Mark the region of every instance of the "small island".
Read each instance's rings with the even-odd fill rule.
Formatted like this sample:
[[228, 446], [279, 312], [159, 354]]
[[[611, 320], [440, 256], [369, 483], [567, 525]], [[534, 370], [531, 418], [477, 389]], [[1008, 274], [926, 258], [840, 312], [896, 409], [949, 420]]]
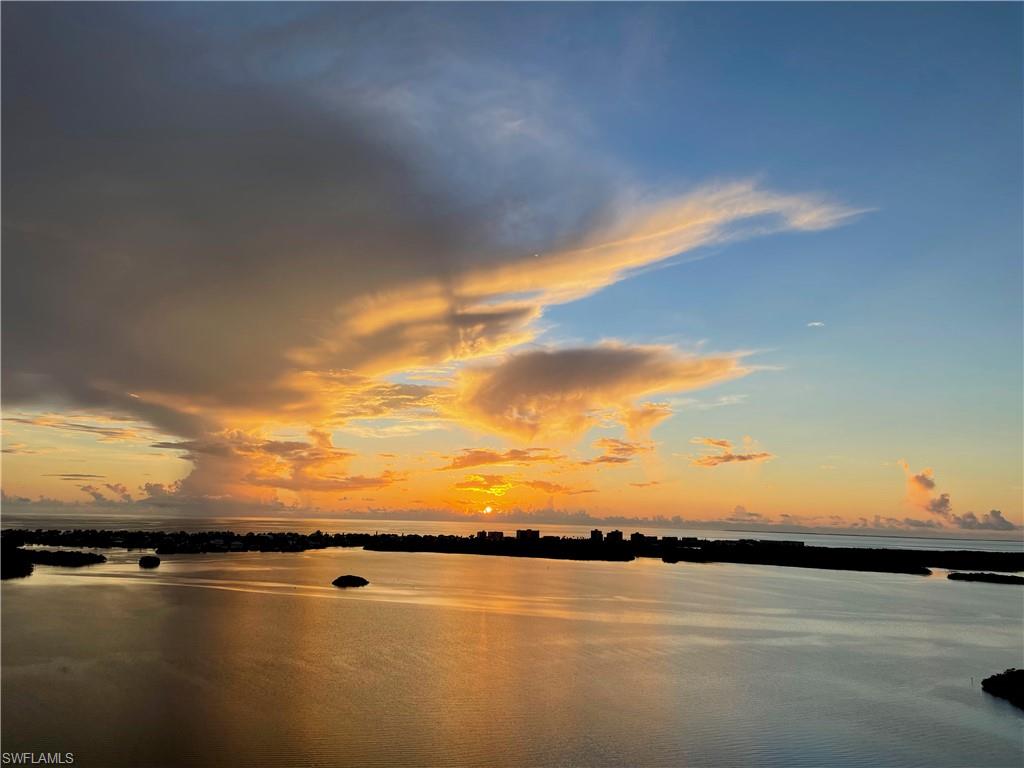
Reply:
[[158, 567], [161, 561], [159, 557], [154, 555], [144, 555], [139, 560], [138, 564], [140, 568], [147, 569], [154, 569]]
[[2, 579], [21, 578], [31, 575], [35, 564], [68, 567], [80, 567], [98, 564], [106, 562], [107, 558], [101, 554], [90, 552], [60, 550], [56, 551], [46, 550], [26, 549], [16, 546], [10, 546], [5, 542], [0, 559], [2, 563]]
[[1011, 668], [984, 679], [981, 684], [983, 690], [991, 695], [1004, 699], [1019, 708], [1024, 709], [1024, 669]]
[[1024, 585], [1024, 577], [1008, 574], [1002, 574], [983, 572], [954, 572], [947, 575], [947, 579], [955, 581], [987, 582], [1001, 584], [1015, 584]]
[[4, 547], [0, 556], [0, 580], [4, 580], [18, 578], [24, 578], [32, 574], [34, 569], [33, 563], [26, 555], [24, 550], [11, 547]]
[[332, 582], [333, 586], [341, 588], [360, 587], [367, 586], [370, 582], [362, 577], [350, 574], [340, 576]]

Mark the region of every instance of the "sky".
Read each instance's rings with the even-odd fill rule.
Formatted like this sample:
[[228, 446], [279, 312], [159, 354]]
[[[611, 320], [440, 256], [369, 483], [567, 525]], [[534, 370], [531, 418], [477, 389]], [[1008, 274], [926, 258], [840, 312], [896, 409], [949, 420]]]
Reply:
[[1018, 536], [1022, 535], [1022, 6], [1018, 4], [3, 4], [2, 488], [4, 509], [23, 512], [246, 513], [443, 516], [553, 512], [799, 528]]

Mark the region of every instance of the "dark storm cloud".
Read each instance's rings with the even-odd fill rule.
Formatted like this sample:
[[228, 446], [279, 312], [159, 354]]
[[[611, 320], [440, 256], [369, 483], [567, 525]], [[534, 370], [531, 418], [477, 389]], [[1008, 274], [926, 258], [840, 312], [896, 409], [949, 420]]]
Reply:
[[444, 210], [444, 192], [429, 187], [389, 143], [387, 128], [345, 106], [329, 111], [299, 90], [244, 79], [245, 62], [221, 59], [220, 68], [204, 68], [204, 41], [178, 37], [135, 8], [5, 7], [3, 51], [5, 250], [3, 283], [5, 395], [19, 401], [49, 390], [87, 405], [119, 407], [178, 434], [197, 434], [203, 426], [180, 410], [127, 394], [155, 390], [236, 403], [282, 404], [292, 393], [275, 384], [298, 330], [287, 318], [320, 319], [363, 278], [354, 268], [357, 260], [385, 261], [394, 278], [443, 271], [440, 260], [463, 252], [475, 226]]
[[440, 15], [410, 7], [322, 6], [228, 6], [8, 4], [3, 11], [4, 395], [8, 401], [60, 401], [133, 414], [172, 434], [193, 438], [217, 429], [236, 410], [286, 409], [299, 419], [326, 406], [293, 378], [302, 373], [354, 369], [373, 374], [479, 355], [526, 341], [545, 303], [571, 300], [610, 284], [632, 270], [734, 234], [737, 220], [775, 218], [782, 230], [833, 227], [854, 213], [810, 198], [763, 192], [748, 184], [727, 185], [645, 207], [634, 205], [622, 175], [575, 136], [579, 123], [561, 95], [539, 79], [525, 78], [488, 50], [456, 10]]

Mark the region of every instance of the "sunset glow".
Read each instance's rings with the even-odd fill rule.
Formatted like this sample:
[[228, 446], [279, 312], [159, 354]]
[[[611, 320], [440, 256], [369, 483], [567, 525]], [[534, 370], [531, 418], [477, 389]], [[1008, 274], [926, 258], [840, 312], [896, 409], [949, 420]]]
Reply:
[[[805, 60], [774, 64], [740, 94], [717, 59], [720, 50], [747, 50], [756, 40], [712, 38], [645, 45], [614, 23], [600, 65], [584, 64], [565, 46], [544, 47], [539, 70], [528, 42], [490, 40], [507, 8], [451, 16], [449, 32], [425, 23], [409, 58], [386, 56], [388, 30], [341, 7], [272, 10], [224, 27], [213, 10], [109, 6], [90, 17], [14, 9], [4, 16], [25, 33], [5, 38], [6, 151], [4, 156], [3, 493], [8, 512], [122, 510], [191, 516], [234, 513], [453, 516], [520, 514], [680, 518], [686, 523], [1018, 535], [1022, 523], [1020, 191], [1004, 168], [1020, 168], [1018, 62], [1008, 53], [970, 59], [972, 89], [953, 86], [929, 46], [890, 65], [901, 78], [875, 80], [864, 51], [845, 50], [827, 76]], [[806, 106], [783, 82], [820, 92], [819, 109], [838, 113], [806, 144]], [[530, 17], [586, 36], [587, 13], [551, 6]], [[664, 8], [677, 30], [703, 9]], [[919, 119], [906, 116], [904, 81], [914, 83]], [[975, 104], [1004, 104], [1006, 121], [977, 112]]]

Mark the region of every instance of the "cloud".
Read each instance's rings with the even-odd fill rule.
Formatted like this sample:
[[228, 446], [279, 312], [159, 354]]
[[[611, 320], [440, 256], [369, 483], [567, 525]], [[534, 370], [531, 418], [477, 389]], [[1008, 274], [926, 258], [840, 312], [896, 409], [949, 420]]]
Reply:
[[[134, 500], [125, 485], [121, 484], [105, 483], [101, 488], [91, 484], [86, 484], [78, 486], [79, 490], [91, 497], [95, 503], [102, 504], [129, 504]], [[106, 496], [104, 490], [113, 494], [113, 499]]]
[[129, 419], [94, 414], [82, 417], [68, 417], [55, 414], [40, 414], [28, 416], [4, 416], [2, 420], [32, 427], [52, 429], [72, 433], [81, 433], [95, 437], [98, 441], [108, 443], [127, 441], [142, 441], [150, 439], [158, 433], [146, 425], [138, 424], [122, 426]]
[[730, 522], [763, 522], [767, 520], [761, 513], [753, 512], [748, 511], [743, 505], [737, 505], [733, 510], [732, 514], [726, 519]]
[[[927, 468], [915, 474], [905, 460], [901, 460], [897, 463], [904, 471], [907, 488], [907, 497], [910, 503], [958, 528], [965, 530], [985, 530], [1006, 531], [1015, 530], [1020, 527], [1005, 518], [1000, 510], [992, 510], [979, 517], [976, 513], [969, 511], [962, 515], [955, 514], [949, 493], [932, 494], [936, 487], [933, 469]], [[943, 523], [932, 520], [941, 528]]]
[[118, 483], [105, 483], [104, 488], [113, 493], [116, 499], [121, 502], [130, 503], [133, 499], [128, 489], [124, 484]]
[[[816, 196], [778, 192], [745, 180], [706, 184], [681, 194], [657, 195], [640, 189], [613, 159], [592, 153], [566, 94], [509, 70], [476, 44], [420, 17], [419, 8], [303, 7], [290, 14], [247, 14], [224, 26], [215, 7], [198, 7], [184, 16], [167, 7], [24, 5], [5, 11], [3, 30], [4, 169], [3, 404], [58, 404], [95, 413], [128, 415], [146, 428], [68, 421], [37, 424], [119, 440], [173, 436], [197, 467], [180, 491], [216, 497], [241, 484], [291, 489], [394, 482], [396, 477], [316, 474], [242, 466], [246, 459], [265, 464], [270, 453], [236, 445], [221, 453], [198, 450], [232, 432], [393, 418], [404, 424], [351, 424], [360, 434], [407, 435], [413, 423], [450, 416], [482, 430], [524, 438], [546, 433], [578, 434], [609, 408], [631, 430], [644, 431], [668, 415], [638, 398], [706, 387], [747, 373], [738, 355], [687, 356], [666, 348], [617, 346], [508, 353], [538, 336], [546, 309], [590, 295], [631, 275], [739, 238], [838, 227], [859, 211]], [[454, 388], [397, 383], [385, 377], [503, 354], [502, 363], [462, 371]]]
[[953, 508], [949, 493], [935, 494], [936, 482], [932, 468], [927, 467], [917, 473], [913, 472], [906, 460], [901, 460], [897, 463], [903, 470], [905, 477], [908, 501], [914, 506], [935, 515], [954, 522]]
[[74, 481], [90, 479], [102, 479], [106, 477], [106, 475], [86, 473], [48, 473], [41, 476], [46, 477], [55, 477], [65, 480]]
[[949, 493], [943, 493], [938, 496], [930, 500], [925, 507], [927, 511], [947, 518], [952, 512], [952, 506]]
[[157, 502], [170, 499], [174, 499], [178, 491], [178, 484], [169, 484], [146, 482], [140, 488], [145, 495], [143, 500]]
[[595, 489], [575, 489], [571, 487], [548, 481], [540, 480], [528, 480], [521, 483], [523, 486], [539, 490], [552, 495], [577, 495], [595, 493]]
[[638, 488], [643, 488], [656, 486], [661, 484], [660, 481], [646, 481], [642, 482], [633, 482], [628, 485]]
[[813, 321], [807, 323], [807, 327], [812, 328], [816, 328], [825, 327], [825, 323], [821, 321]]
[[691, 439], [691, 443], [695, 444], [699, 444], [715, 448], [720, 448], [726, 450], [726, 451], [731, 450], [732, 445], [730, 441], [723, 439], [718, 439], [703, 437], [701, 437]]
[[547, 448], [528, 448], [526, 449], [512, 449], [502, 452], [490, 449], [464, 449], [457, 455], [449, 457], [450, 463], [438, 469], [447, 470], [465, 469], [478, 466], [491, 465], [527, 465], [535, 463], [544, 463], [562, 461], [565, 457]]
[[1007, 531], [1017, 530], [1020, 527], [1003, 517], [1002, 511], [996, 510], [991, 510], [979, 518], [974, 512], [968, 512], [957, 519], [957, 523], [960, 528], [970, 530], [984, 530]]
[[15, 505], [29, 505], [34, 503], [31, 498], [6, 493], [3, 489], [0, 489], [0, 506]]
[[637, 407], [625, 409], [618, 418], [632, 437], [644, 437], [650, 434], [651, 429], [674, 414], [668, 403], [643, 403]]
[[908, 465], [905, 461], [899, 462], [907, 474], [907, 482], [911, 485], [915, 492], [929, 492], [934, 489], [936, 484], [932, 468], [924, 468], [921, 472], [916, 474], [911, 472]]
[[760, 462], [767, 461], [775, 457], [772, 453], [765, 452], [740, 454], [727, 453], [697, 457], [692, 461], [692, 465], [708, 468], [717, 466], [723, 464], [737, 462]]
[[935, 520], [924, 520], [906, 517], [901, 519], [876, 515], [871, 523], [865, 518], [861, 518], [862, 523], [860, 527], [879, 529], [911, 530], [920, 529], [928, 529], [935, 530], [943, 528], [942, 522]]
[[523, 487], [537, 490], [550, 495], [576, 495], [594, 493], [594, 489], [576, 488], [546, 480], [527, 480], [512, 478], [497, 474], [472, 474], [454, 485], [456, 490], [476, 492], [498, 497], [503, 496], [518, 487]]
[[[759, 463], [775, 458], [774, 454], [767, 452], [754, 452], [734, 453], [732, 444], [729, 440], [703, 437], [692, 438], [691, 443], [703, 445], [720, 451], [691, 458], [691, 464], [698, 467], [711, 468], [724, 464], [737, 462], [742, 463], [752, 462]], [[749, 437], [744, 438], [745, 445], [749, 446], [752, 442]]]
[[[258, 488], [277, 489], [299, 492], [326, 492], [357, 489], [385, 488], [405, 480], [405, 474], [388, 470], [378, 475], [353, 475], [346, 472], [348, 464], [356, 455], [351, 452], [335, 447], [329, 433], [314, 429], [309, 432], [309, 441], [267, 439], [259, 435], [236, 431], [229, 431], [202, 439], [156, 443], [153, 447], [183, 451], [185, 459], [193, 463], [193, 472], [173, 489], [173, 494], [180, 499], [216, 497], [226, 490], [232, 490], [242, 497]], [[166, 489], [159, 489], [159, 494], [164, 497]]]
[[598, 412], [610, 410], [628, 424], [634, 413], [633, 400], [646, 395], [697, 389], [749, 374], [738, 354], [711, 356], [685, 355], [671, 348], [659, 346], [630, 346], [609, 342], [595, 347], [533, 350], [510, 355], [497, 365], [468, 369], [460, 376], [460, 391], [454, 406], [457, 416], [464, 422], [488, 430], [523, 438], [531, 438], [542, 435], [577, 435], [598, 422]]
[[502, 475], [488, 474], [474, 474], [469, 476], [464, 480], [455, 484], [455, 489], [477, 492], [499, 497], [504, 495], [514, 487], [513, 483]]
[[723, 395], [711, 400], [702, 400], [695, 398], [673, 398], [671, 405], [674, 405], [683, 410], [694, 410], [703, 411], [715, 408], [742, 404], [747, 399], [747, 395], [743, 394], [735, 395]]
[[637, 455], [654, 451], [654, 445], [650, 443], [626, 441], [614, 438], [602, 438], [594, 441], [593, 446], [603, 451], [601, 455], [593, 459], [581, 461], [581, 465], [606, 464], [621, 464], [629, 462]]
[[34, 455], [51, 452], [54, 448], [46, 447], [38, 447], [30, 446], [24, 443], [18, 442], [4, 444], [5, 445], [0, 452], [7, 454], [28, 455]]

